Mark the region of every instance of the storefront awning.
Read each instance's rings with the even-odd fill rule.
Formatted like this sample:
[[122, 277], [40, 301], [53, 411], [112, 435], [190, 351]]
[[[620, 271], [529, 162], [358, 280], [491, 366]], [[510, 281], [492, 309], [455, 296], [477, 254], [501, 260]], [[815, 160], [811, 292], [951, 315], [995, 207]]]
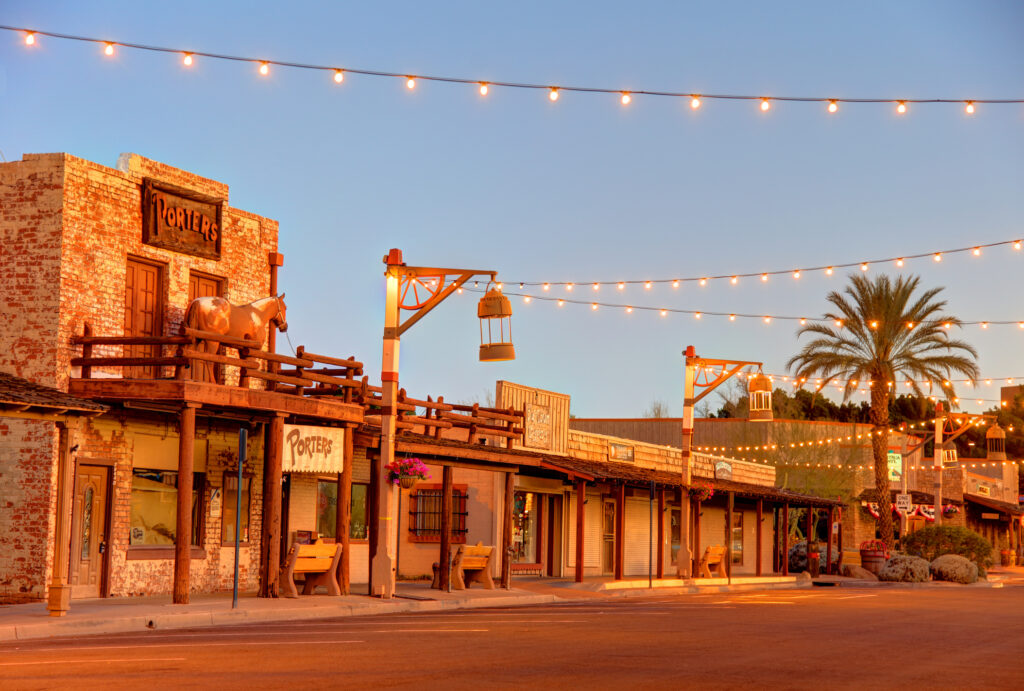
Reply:
[[1018, 505], [989, 498], [975, 495], [963, 494], [966, 501], [1002, 514], [1008, 517], [1024, 515], [1024, 510]]
[[0, 417], [9, 417], [58, 421], [69, 416], [96, 416], [107, 410], [107, 406], [90, 400], [70, 395], [58, 389], [37, 384], [25, 379], [0, 372]]

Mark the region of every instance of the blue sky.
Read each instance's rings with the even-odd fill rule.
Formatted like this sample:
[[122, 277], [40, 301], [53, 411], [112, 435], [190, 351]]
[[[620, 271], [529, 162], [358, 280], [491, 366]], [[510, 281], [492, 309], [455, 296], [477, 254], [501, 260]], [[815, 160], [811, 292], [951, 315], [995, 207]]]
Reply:
[[[966, 246], [1024, 236], [1024, 105], [986, 105], [969, 117], [959, 105], [917, 105], [900, 117], [886, 104], [845, 104], [832, 116], [820, 104], [776, 103], [766, 115], [749, 102], [707, 102], [695, 112], [683, 101], [639, 96], [625, 109], [614, 96], [566, 93], [554, 104], [543, 93], [495, 88], [484, 100], [472, 87], [423, 82], [411, 93], [400, 80], [349, 75], [341, 86], [322, 73], [277, 68], [265, 79], [250, 64], [200, 60], [187, 71], [177, 57], [120, 49], [112, 60], [91, 45], [44, 38], [30, 51], [16, 34], [0, 33], [0, 150], [9, 161], [29, 152], [66, 151], [110, 166], [128, 150], [223, 181], [231, 186], [231, 205], [278, 219], [292, 341], [318, 351], [358, 356], [377, 377], [383, 314], [381, 258], [391, 246], [403, 248], [407, 263], [496, 270], [505, 281], [610, 281], [798, 268]], [[904, 98], [1023, 98], [1024, 94], [1024, 6], [1017, 2], [785, 3], [488, 3], [8, 2], [0, 10], [0, 23], [125, 41], [282, 60], [478, 79], [711, 93]], [[571, 394], [579, 416], [637, 416], [656, 398], [681, 412], [682, 348], [692, 343], [702, 356], [764, 361], [766, 371], [779, 372], [798, 347], [794, 324], [644, 314], [516, 302], [513, 326], [518, 359], [512, 363], [479, 364], [475, 296], [452, 297], [403, 337], [401, 381], [411, 394], [480, 400], [498, 377]], [[815, 316], [825, 311], [824, 294], [844, 284], [841, 273], [679, 289], [632, 290], [602, 299], [687, 309]], [[1006, 248], [909, 265], [929, 285], [945, 285], [951, 311], [964, 319], [1024, 319], [1020, 295], [1023, 255]], [[978, 349], [986, 376], [1024, 376], [1021, 329], [968, 327], [962, 335]]]

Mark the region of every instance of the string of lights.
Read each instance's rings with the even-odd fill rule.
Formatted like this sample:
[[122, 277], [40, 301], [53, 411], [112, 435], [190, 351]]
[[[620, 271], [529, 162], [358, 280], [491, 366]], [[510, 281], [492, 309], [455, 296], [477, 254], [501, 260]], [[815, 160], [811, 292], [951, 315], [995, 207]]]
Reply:
[[923, 252], [888, 258], [843, 262], [834, 264], [782, 270], [778, 269], [758, 272], [742, 272], [697, 276], [683, 276], [672, 278], [608, 281], [512, 281], [508, 283], [518, 283], [520, 289], [530, 286], [540, 286], [544, 291], [548, 291], [554, 286], [559, 286], [570, 292], [576, 288], [585, 289], [589, 287], [594, 293], [607, 286], [623, 291], [629, 286], [642, 285], [645, 290], [650, 290], [656, 285], [670, 284], [675, 290], [687, 283], [695, 283], [700, 286], [704, 286], [713, 281], [728, 280], [731, 285], [738, 285], [741, 279], [756, 278], [761, 283], [765, 283], [775, 276], [790, 275], [795, 281], [812, 272], [824, 272], [826, 276], [832, 276], [838, 269], [857, 268], [866, 273], [872, 265], [892, 264], [902, 269], [908, 261], [929, 258], [935, 263], [941, 263], [946, 256], [964, 253], [977, 257], [981, 256], [985, 249], [1010, 245], [1016, 251], [1020, 251], [1024, 245], [1024, 240], [1014, 239], [946, 250]]
[[26, 46], [37, 46], [41, 37], [86, 42], [101, 46], [104, 56], [113, 57], [117, 48], [122, 48], [179, 55], [183, 66], [194, 67], [198, 58], [233, 61], [252, 64], [261, 76], [269, 76], [272, 66], [325, 72], [337, 84], [343, 83], [347, 74], [403, 80], [408, 90], [415, 89], [419, 81], [473, 86], [483, 98], [488, 96], [495, 87], [545, 92], [549, 101], [556, 102], [563, 93], [582, 93], [614, 96], [622, 106], [629, 106], [637, 96], [667, 98], [685, 101], [693, 111], [701, 108], [705, 101], [743, 101], [756, 103], [760, 112], [768, 112], [774, 103], [789, 102], [822, 104], [829, 115], [837, 113], [841, 104], [887, 104], [893, 106], [896, 114], [905, 115], [912, 104], [959, 104], [967, 115], [975, 114], [980, 104], [1004, 105], [1024, 103], [1024, 98], [916, 98], [813, 96], [699, 93], [688, 91], [680, 91], [561, 85], [433, 75], [355, 68], [349, 66], [314, 64], [226, 54], [180, 48], [174, 48], [67, 34], [23, 27], [0, 25], [0, 29], [22, 34]]

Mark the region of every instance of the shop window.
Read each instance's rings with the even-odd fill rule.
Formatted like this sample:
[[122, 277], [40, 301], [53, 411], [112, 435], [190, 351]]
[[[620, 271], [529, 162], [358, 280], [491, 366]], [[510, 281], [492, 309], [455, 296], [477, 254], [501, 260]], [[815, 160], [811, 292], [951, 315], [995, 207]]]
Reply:
[[[321, 537], [335, 539], [336, 535], [336, 526], [338, 485], [337, 481], [327, 480], [319, 480], [318, 484], [317, 499], [317, 531]], [[352, 483], [351, 516], [349, 535], [351, 540], [367, 540], [366, 508], [368, 485], [361, 483]]]
[[539, 563], [537, 552], [538, 508], [538, 495], [532, 492], [518, 491], [514, 493], [513, 510], [512, 561], [518, 563]]
[[[178, 472], [172, 471], [139, 469], [132, 470], [132, 480], [129, 545], [134, 546], [170, 546], [176, 544], [177, 486]], [[203, 496], [205, 487], [205, 473], [193, 473], [192, 514], [192, 526], [191, 545], [202, 546], [202, 537], [204, 530]]]
[[[440, 542], [441, 533], [442, 499], [442, 488], [435, 486], [421, 486], [410, 494], [409, 525], [410, 540], [414, 542]], [[468, 498], [465, 486], [453, 488], [452, 501], [452, 534], [451, 539], [453, 543], [465, 543], [467, 530], [467, 506]]]
[[743, 565], [743, 548], [744, 542], [743, 519], [743, 514], [739, 512], [733, 512], [732, 517], [731, 542], [732, 564], [739, 565]]
[[236, 516], [240, 515], [239, 536], [240, 545], [249, 542], [251, 498], [251, 476], [243, 475], [241, 490], [241, 512], [237, 511], [238, 501], [238, 482], [237, 471], [233, 472], [225, 472], [222, 494], [222, 542], [234, 545], [236, 530]]

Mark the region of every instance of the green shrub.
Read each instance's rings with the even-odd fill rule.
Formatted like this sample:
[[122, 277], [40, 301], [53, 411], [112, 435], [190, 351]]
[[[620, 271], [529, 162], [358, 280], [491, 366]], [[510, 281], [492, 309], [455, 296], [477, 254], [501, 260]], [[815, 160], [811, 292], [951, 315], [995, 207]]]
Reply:
[[982, 567], [992, 564], [992, 545], [978, 533], [961, 526], [929, 526], [921, 529], [907, 536], [902, 542], [903, 548], [907, 554], [922, 557], [930, 562], [945, 554], [955, 554], [966, 558]]

